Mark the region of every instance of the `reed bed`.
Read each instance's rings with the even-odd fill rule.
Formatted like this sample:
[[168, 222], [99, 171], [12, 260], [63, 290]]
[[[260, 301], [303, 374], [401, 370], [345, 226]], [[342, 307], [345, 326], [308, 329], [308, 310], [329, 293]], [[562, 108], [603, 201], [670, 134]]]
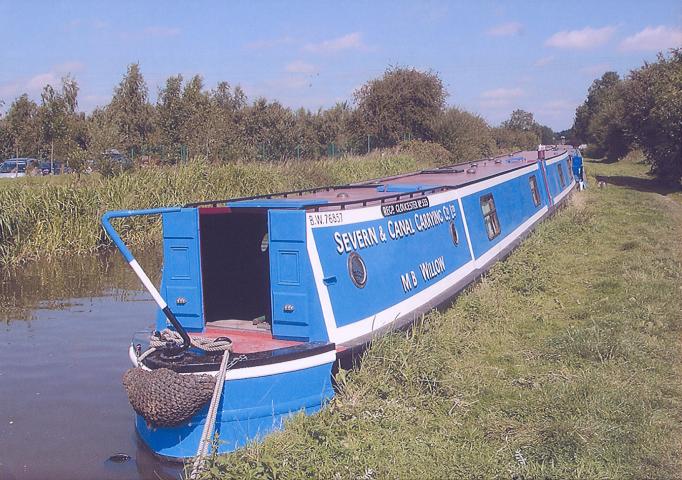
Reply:
[[[102, 214], [109, 210], [146, 208], [182, 205], [193, 201], [239, 197], [357, 181], [404, 172], [417, 169], [417, 162], [409, 156], [392, 156], [370, 155], [362, 157], [350, 157], [320, 161], [285, 164], [277, 163], [245, 163], [216, 165], [197, 159], [178, 166], [141, 169], [111, 178], [104, 178], [98, 175], [86, 176], [79, 180], [71, 176], [48, 178], [28, 178], [0, 181], [0, 266], [16, 265], [31, 260], [90, 254], [111, 246], [99, 223]], [[160, 222], [157, 217], [121, 220], [117, 226], [125, 241], [134, 247], [143, 247], [159, 240]]]

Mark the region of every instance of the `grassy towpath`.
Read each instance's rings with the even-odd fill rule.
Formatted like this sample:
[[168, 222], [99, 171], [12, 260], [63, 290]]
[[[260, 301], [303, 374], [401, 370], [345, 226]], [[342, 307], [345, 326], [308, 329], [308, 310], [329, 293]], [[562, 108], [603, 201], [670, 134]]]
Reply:
[[294, 416], [284, 431], [242, 451], [215, 459], [204, 477], [226, 479], [267, 478], [390, 479], [398, 478], [533, 479], [668, 479], [681, 477], [682, 409], [682, 207], [680, 194], [664, 195], [645, 174], [646, 167], [635, 163], [606, 165], [588, 161], [588, 174], [621, 178], [600, 190], [592, 177], [589, 190], [575, 195], [569, 207], [541, 225], [523, 245], [442, 313], [432, 313], [409, 334], [395, 334], [378, 340], [365, 355], [360, 369], [339, 374], [340, 393], [318, 416]]

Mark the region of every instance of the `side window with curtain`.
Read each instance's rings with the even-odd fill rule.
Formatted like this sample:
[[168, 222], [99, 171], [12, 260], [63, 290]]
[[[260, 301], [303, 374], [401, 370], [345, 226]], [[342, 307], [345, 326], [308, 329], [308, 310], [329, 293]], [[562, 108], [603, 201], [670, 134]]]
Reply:
[[558, 172], [560, 183], [562, 189], [565, 188], [566, 184], [565, 178], [564, 175], [563, 166], [560, 162], [558, 165]]
[[529, 178], [529, 183], [532, 196], [533, 202], [536, 207], [540, 205], [541, 201], [541, 199], [538, 188], [537, 180], [535, 175], [531, 175]]
[[501, 232], [499, 220], [497, 214], [493, 196], [492, 194], [486, 194], [480, 198], [480, 203], [485, 225], [488, 238], [491, 240], [498, 236]]

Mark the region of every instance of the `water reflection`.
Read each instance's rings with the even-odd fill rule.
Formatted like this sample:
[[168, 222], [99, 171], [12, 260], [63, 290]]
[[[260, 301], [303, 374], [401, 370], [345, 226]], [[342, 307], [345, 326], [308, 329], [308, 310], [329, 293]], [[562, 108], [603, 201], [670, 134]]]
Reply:
[[[132, 412], [121, 384], [122, 374], [131, 366], [127, 357], [127, 346], [134, 331], [152, 327], [156, 308], [149, 296], [140, 290], [139, 282], [120, 257], [107, 255], [62, 262], [33, 264], [19, 270], [2, 271], [0, 289], [0, 383], [0, 478], [33, 479], [171, 479], [180, 477], [181, 466], [159, 462], [141, 443], [134, 432]], [[159, 276], [160, 258], [156, 255], [143, 255], [140, 261], [152, 278]], [[108, 460], [111, 455], [119, 452], [131, 455], [129, 462], [117, 463]]]
[[[0, 320], [7, 322], [14, 320], [32, 320], [33, 310], [39, 306], [44, 308], [57, 309], [69, 308], [71, 298], [118, 295], [124, 300], [128, 291], [141, 289], [140, 282], [131, 271], [127, 264], [117, 252], [108, 252], [103, 254], [75, 258], [70, 260], [31, 263], [21, 267], [0, 269]], [[159, 281], [162, 258], [160, 254], [150, 252], [142, 255], [138, 255], [138, 260], [153, 281]]]

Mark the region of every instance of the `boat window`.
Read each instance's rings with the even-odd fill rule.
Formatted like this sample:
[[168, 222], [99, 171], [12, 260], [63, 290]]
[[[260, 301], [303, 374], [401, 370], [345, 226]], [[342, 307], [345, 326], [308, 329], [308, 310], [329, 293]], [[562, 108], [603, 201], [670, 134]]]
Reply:
[[453, 243], [456, 247], [459, 243], [458, 234], [456, 229], [455, 222], [451, 220], [450, 225], [450, 231]]
[[566, 185], [563, 168], [563, 166], [560, 162], [558, 165], [558, 171], [561, 188], [563, 189]]
[[266, 232], [262, 238], [260, 246], [261, 252], [265, 253], [268, 249], [269, 245], [269, 236]]
[[492, 193], [480, 197], [480, 202], [488, 238], [491, 240], [498, 236], [501, 232], [500, 225]]
[[355, 252], [351, 252], [348, 258], [348, 268], [349, 274], [354, 285], [358, 288], [362, 288], [366, 285], [367, 277], [366, 266], [361, 256]]
[[540, 205], [541, 201], [541, 200], [538, 188], [536, 176], [532, 174], [529, 178], [529, 183], [532, 195], [533, 202], [536, 207]]

